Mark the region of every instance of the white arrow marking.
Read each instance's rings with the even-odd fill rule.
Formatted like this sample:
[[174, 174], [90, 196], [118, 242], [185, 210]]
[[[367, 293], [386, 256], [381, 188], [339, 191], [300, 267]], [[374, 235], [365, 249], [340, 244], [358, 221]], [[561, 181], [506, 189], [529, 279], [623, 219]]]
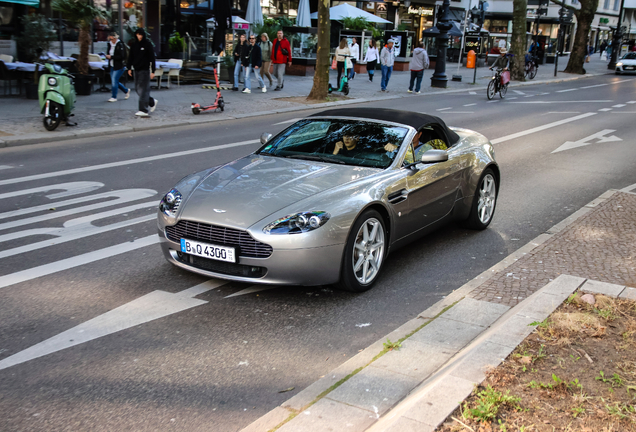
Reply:
[[0, 276], [0, 289], [19, 283], [27, 281], [79, 266], [124, 253], [154, 244], [159, 243], [159, 238], [157, 234], [137, 239], [131, 242], [123, 243], [81, 255], [72, 257], [51, 263], [10, 274], [4, 276]]
[[521, 95], [525, 95], [526, 93], [523, 92], [518, 90], [513, 90], [514, 93]]
[[175, 294], [157, 290], [79, 325], [0, 361], [0, 370], [71, 347], [176, 313], [185, 310], [207, 303], [207, 301], [196, 299], [192, 297], [219, 287], [227, 282], [213, 279]]
[[274, 125], [280, 125], [284, 124], [293, 123], [302, 119], [303, 118], [295, 118], [288, 120], [273, 124]]
[[223, 298], [229, 298], [244, 295], [262, 291], [267, 290], [278, 288], [277, 286], [257, 285], [253, 285], [255, 286], [252, 286], [225, 297]]
[[91, 192], [104, 186], [104, 183], [85, 181], [78, 182], [74, 182], [51, 185], [12, 192], [8, 193], [0, 194], [0, 199], [12, 198], [17, 196], [28, 195], [41, 192], [47, 192], [53, 190], [64, 190], [65, 192], [47, 195], [47, 198], [54, 199]]
[[605, 130], [589, 136], [580, 140], [573, 142], [568, 141], [552, 152], [554, 153], [571, 149], [588, 145], [592, 144], [591, 140], [598, 139], [597, 143], [614, 142], [618, 141], [622, 141], [622, 139], [613, 135], [611, 136], [604, 136], [610, 133], [615, 132], [615, 130]]
[[471, 95], [475, 95], [478, 93], [474, 91], [470, 91], [469, 94]]

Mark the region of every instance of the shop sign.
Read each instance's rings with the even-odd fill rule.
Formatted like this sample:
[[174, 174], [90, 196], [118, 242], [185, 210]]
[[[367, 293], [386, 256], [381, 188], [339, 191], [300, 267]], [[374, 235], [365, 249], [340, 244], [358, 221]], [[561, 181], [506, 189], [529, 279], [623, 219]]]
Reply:
[[471, 50], [475, 51], [475, 53], [479, 54], [481, 53], [480, 48], [481, 50], [481, 42], [480, 37], [474, 36], [466, 36], [465, 41], [465, 43], [464, 52], [468, 52]]
[[234, 23], [233, 25], [233, 29], [238, 30], [249, 30], [249, 24], [245, 23]]
[[609, 22], [609, 18], [605, 18], [601, 17], [600, 19], [599, 17], [599, 24], [608, 24]]
[[409, 14], [412, 14], [424, 16], [433, 16], [433, 8], [431, 7], [417, 7], [409, 6], [408, 11]]

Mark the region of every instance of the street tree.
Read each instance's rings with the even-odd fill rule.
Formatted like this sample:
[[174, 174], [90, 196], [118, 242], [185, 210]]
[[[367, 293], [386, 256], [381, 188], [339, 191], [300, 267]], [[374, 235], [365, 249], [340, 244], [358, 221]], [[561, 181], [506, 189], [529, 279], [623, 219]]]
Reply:
[[330, 0], [318, 0], [318, 7], [317, 47], [316, 64], [313, 86], [306, 100], [325, 100], [328, 94], [329, 74], [329, 70], [330, 64], [329, 60], [330, 54], [330, 16], [329, 12]]
[[587, 44], [592, 22], [598, 7], [599, 0], [579, 0], [580, 9], [565, 3], [559, 0], [549, 0], [572, 12], [576, 18], [577, 24], [572, 51], [569, 57], [568, 63], [564, 71], [565, 73], [585, 74], [584, 64], [587, 53]]
[[511, 70], [512, 80], [525, 81], [525, 57], [527, 45], [526, 39], [527, 15], [527, 0], [513, 0], [513, 27], [511, 45], [511, 52], [513, 53]]

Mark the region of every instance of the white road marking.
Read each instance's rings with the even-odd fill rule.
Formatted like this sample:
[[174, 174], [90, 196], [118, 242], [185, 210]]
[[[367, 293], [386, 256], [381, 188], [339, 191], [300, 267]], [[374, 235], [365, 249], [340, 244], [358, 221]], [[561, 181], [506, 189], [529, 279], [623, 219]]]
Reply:
[[591, 113], [587, 113], [576, 116], [547, 124], [516, 133], [492, 140], [491, 141], [492, 144], [497, 144], [501, 143], [524, 136], [541, 131], [564, 124], [571, 122], [576, 121], [592, 116], [597, 115], [597, 113], [593, 112]]
[[69, 258], [3, 276], [0, 276], [0, 289], [16, 284], [31, 280], [90, 263], [141, 248], [159, 243], [159, 236], [155, 234], [147, 237], [140, 238], [130, 242], [123, 243]]
[[207, 301], [196, 299], [192, 297], [219, 287], [227, 282], [213, 279], [179, 293], [171, 293], [157, 290], [83, 323], [0, 361], [0, 370], [68, 348], [139, 325], [191, 308], [208, 303]]
[[507, 100], [513, 100], [518, 99], [518, 97], [508, 97]]
[[441, 111], [450, 110], [453, 108], [451, 107], [447, 107], [445, 108], [437, 109], [437, 111]]
[[[149, 189], [129, 189], [103, 193], [65, 201], [62, 205], [71, 201], [75, 203], [104, 198], [116, 198], [116, 199], [83, 206], [61, 211], [52, 211], [42, 215], [21, 219], [0, 224], [0, 231], [7, 229], [45, 221], [106, 207], [114, 207], [118, 205], [132, 201], [148, 198], [157, 195], [156, 191]], [[20, 215], [56, 208], [57, 203], [52, 203], [48, 205], [39, 206], [3, 213], [0, 214], [0, 220]]]
[[625, 82], [632, 81], [632, 79], [626, 79], [622, 80], [619, 80], [611, 82], [610, 84], [622, 83]]
[[612, 114], [636, 114], [636, 111], [618, 111], [620, 112], [613, 111]]
[[552, 152], [554, 153], [588, 145], [593, 143], [589, 141], [598, 140], [596, 143], [597, 144], [608, 142], [613, 142], [622, 141], [622, 139], [613, 135], [611, 136], [605, 136], [610, 133], [615, 132], [615, 130], [603, 130], [585, 138], [572, 142], [568, 141]]
[[442, 114], [472, 114], [475, 112], [471, 111], [449, 111], [445, 112], [440, 113]]
[[612, 108], [621, 108], [626, 106], [626, 104], [616, 104], [618, 105], [613, 105]]
[[545, 104], [566, 103], [611, 103], [614, 101], [610, 100], [587, 100], [579, 101], [573, 100], [575, 101], [523, 101], [513, 102], [511, 103], [520, 104]]
[[12, 166], [4, 165], [0, 165], [0, 170], [10, 169], [14, 168]]
[[635, 104], [636, 102], [636, 101], [628, 101], [627, 104]]
[[586, 86], [580, 88], [582, 89], [586, 89], [600, 87], [609, 85], [606, 83], [602, 84], [601, 84]]
[[469, 94], [471, 95], [475, 95], [478, 93], [474, 91], [470, 91]]
[[66, 175], [88, 172], [105, 169], [166, 159], [197, 154], [258, 143], [261, 140], [250, 140], [233, 143], [178, 152], [127, 160], [71, 169], [52, 172], [10, 179], [0, 180], [0, 186], [4, 185], [55, 177]]
[[578, 88], [570, 88], [572, 89], [567, 89], [556, 91], [554, 92], [558, 93], [569, 92], [578, 90]]
[[580, 112], [549, 112], [546, 114], [580, 114]]
[[29, 229], [8, 234], [0, 235], [0, 243], [27, 237], [41, 235], [58, 237], [5, 250], [0, 250], [0, 259], [6, 257], [29, 252], [47, 247], [64, 243], [82, 238], [107, 232], [156, 219], [156, 215], [154, 210], [152, 214], [103, 226], [94, 226], [92, 222], [110, 217], [145, 208], [153, 208], [157, 206], [156, 202], [152, 201], [131, 206], [118, 208], [104, 212], [73, 219], [66, 222], [62, 228], [57, 227]]
[[600, 112], [605, 112], [612, 111], [612, 108], [603, 108], [598, 110]]
[[632, 193], [630, 191], [634, 189], [636, 189], [636, 183], [619, 190], [622, 192]]
[[525, 95], [527, 93], [517, 90], [513, 90], [514, 93], [521, 95]]
[[551, 92], [541, 92], [543, 93], [539, 93], [535, 94], [538, 96], [551, 94], [549, 93]]
[[462, 105], [465, 107], [474, 106], [478, 104], [474, 103], [470, 103], [472, 104], [468, 104]]
[[53, 199], [85, 193], [91, 192], [104, 186], [104, 183], [85, 181], [73, 182], [50, 185], [29, 189], [25, 189], [18, 191], [0, 194], [0, 199], [4, 199], [33, 194], [41, 192], [47, 192], [53, 190], [61, 190], [66, 191], [48, 195], [46, 198]]
[[500, 101], [498, 100], [492, 100], [490, 101], [486, 102], [488, 103], [496, 103]]
[[296, 118], [292, 119], [273, 124], [274, 125], [280, 125], [284, 124], [293, 123], [298, 121], [302, 119], [303, 118]]
[[232, 294], [224, 297], [224, 298], [228, 298], [245, 295], [262, 291], [269, 290], [277, 288], [279, 288], [278, 286], [260, 285], [255, 285], [253, 286], [252, 286]]

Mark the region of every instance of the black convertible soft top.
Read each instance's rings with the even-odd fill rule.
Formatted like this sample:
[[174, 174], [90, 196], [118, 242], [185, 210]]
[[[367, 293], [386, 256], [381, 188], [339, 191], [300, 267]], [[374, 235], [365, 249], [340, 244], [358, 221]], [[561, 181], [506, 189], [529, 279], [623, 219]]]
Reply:
[[442, 119], [430, 115], [414, 112], [399, 110], [379, 108], [357, 108], [349, 107], [347, 108], [331, 109], [314, 114], [309, 117], [348, 117], [361, 118], [398, 123], [413, 127], [417, 130], [426, 126], [431, 126], [437, 129], [441, 129], [448, 139], [449, 146], [455, 144], [460, 138], [456, 133], [448, 128]]

